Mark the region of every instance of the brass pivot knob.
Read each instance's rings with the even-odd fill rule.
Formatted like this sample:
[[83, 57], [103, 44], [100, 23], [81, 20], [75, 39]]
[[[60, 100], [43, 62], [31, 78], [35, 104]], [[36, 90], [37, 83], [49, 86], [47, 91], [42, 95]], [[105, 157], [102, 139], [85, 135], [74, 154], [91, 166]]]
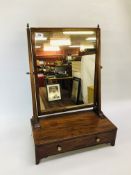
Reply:
[[98, 143], [102, 140], [100, 138], [96, 138], [96, 142]]
[[62, 151], [62, 147], [61, 146], [57, 146], [57, 149], [59, 152]]

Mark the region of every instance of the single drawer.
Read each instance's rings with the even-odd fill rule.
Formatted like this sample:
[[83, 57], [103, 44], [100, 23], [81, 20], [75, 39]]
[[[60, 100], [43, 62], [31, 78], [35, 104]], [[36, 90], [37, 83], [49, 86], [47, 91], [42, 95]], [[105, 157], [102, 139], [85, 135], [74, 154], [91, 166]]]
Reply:
[[82, 136], [80, 137], [67, 140], [63, 140], [59, 142], [55, 142], [50, 144], [40, 145], [36, 145], [36, 151], [40, 158], [46, 157], [52, 155], [58, 154], [61, 153], [78, 149], [99, 144], [107, 143], [111, 143], [115, 140], [116, 132], [117, 131], [110, 131], [112, 132], [107, 132], [98, 134], [96, 135]]

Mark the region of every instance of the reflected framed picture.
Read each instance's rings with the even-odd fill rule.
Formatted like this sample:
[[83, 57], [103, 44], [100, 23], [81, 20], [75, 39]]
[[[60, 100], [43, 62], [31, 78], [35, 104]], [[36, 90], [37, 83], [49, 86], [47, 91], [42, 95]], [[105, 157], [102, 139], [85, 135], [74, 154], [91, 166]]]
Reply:
[[76, 77], [73, 77], [72, 90], [71, 98], [72, 100], [75, 104], [79, 104], [80, 88], [81, 88], [81, 79]]
[[47, 93], [48, 101], [52, 101], [61, 100], [61, 93], [60, 88], [60, 84], [50, 84], [48, 85], [47, 86]]

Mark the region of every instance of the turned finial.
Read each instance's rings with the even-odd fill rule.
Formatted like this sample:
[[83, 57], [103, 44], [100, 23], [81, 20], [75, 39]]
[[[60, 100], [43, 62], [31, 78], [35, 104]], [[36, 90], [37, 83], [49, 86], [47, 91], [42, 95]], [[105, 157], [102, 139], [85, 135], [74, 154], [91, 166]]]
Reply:
[[27, 28], [29, 28], [29, 23], [27, 23]]

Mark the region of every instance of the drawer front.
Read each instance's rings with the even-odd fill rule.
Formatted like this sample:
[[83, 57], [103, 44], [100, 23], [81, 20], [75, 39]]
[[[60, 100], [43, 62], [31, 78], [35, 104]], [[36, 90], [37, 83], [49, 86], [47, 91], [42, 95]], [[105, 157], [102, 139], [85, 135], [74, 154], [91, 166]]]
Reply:
[[49, 144], [38, 146], [36, 144], [36, 149], [38, 155], [39, 153], [39, 157], [43, 158], [44, 157], [61, 153], [78, 149], [82, 148], [99, 144], [108, 143], [110, 143], [115, 139], [116, 131], [112, 131], [112, 132], [103, 133], [95, 135], [87, 136], [85, 136], [69, 140], [65, 140], [60, 142], [57, 142]]

